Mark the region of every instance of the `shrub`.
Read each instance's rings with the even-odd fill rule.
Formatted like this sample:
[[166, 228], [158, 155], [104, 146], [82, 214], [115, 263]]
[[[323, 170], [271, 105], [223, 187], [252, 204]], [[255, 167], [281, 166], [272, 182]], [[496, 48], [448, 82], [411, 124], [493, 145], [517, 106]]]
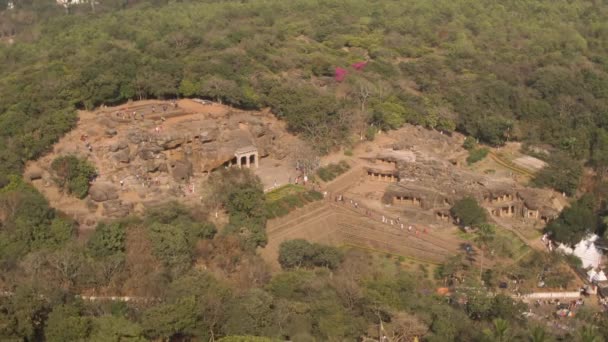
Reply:
[[373, 141], [377, 132], [377, 128], [373, 126], [369, 126], [366, 130], [365, 132], [365, 136], [366, 140], [371, 141]]
[[466, 197], [456, 202], [454, 206], [450, 210], [453, 216], [459, 218], [461, 226], [478, 226], [486, 222], [487, 218], [486, 210], [480, 206], [474, 198], [470, 197]]
[[490, 151], [486, 148], [477, 148], [469, 151], [469, 155], [467, 158], [467, 163], [470, 165], [475, 163], [485, 158], [489, 152]]
[[96, 175], [95, 169], [87, 160], [81, 159], [75, 156], [71, 155], [56, 158], [51, 165], [52, 170], [55, 172], [55, 182], [61, 187], [69, 193], [81, 198], [86, 197], [88, 193], [90, 182]]
[[342, 260], [343, 256], [341, 252], [337, 248], [309, 242], [302, 239], [284, 241], [279, 248], [279, 262], [284, 269], [304, 267], [312, 267], [319, 266], [334, 269], [338, 267]]
[[466, 137], [463, 144], [463, 148], [470, 151], [475, 148], [477, 147], [477, 143], [475, 139], [474, 138], [469, 136], [470, 137]]
[[327, 165], [327, 166], [319, 168], [317, 171], [317, 175], [324, 181], [326, 182], [330, 181], [334, 179], [341, 174], [347, 171], [350, 167], [346, 161], [342, 161], [336, 164], [332, 163]]

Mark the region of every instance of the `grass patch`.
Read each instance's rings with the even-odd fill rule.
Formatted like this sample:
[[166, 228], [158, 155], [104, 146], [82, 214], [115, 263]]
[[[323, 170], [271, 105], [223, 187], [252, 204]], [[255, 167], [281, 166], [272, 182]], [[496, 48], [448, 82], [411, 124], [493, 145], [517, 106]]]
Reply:
[[476, 148], [469, 151], [469, 155], [466, 160], [468, 165], [470, 165], [482, 160], [486, 157], [489, 152], [490, 151], [486, 148]]
[[324, 167], [318, 168], [317, 173], [318, 177], [325, 182], [331, 181], [351, 168], [346, 161], [341, 161], [338, 163], [332, 163]]
[[[515, 234], [503, 228], [497, 227], [495, 231], [494, 239], [489, 244], [489, 249], [494, 250], [495, 256], [514, 259], [517, 259], [529, 251], [529, 247]], [[459, 231], [457, 234], [459, 238], [468, 242], [474, 243], [477, 234], [475, 232], [469, 233]]]
[[301, 207], [308, 203], [322, 199], [323, 195], [316, 191], [308, 191], [303, 186], [297, 185], [289, 184], [269, 192], [266, 194], [265, 207], [266, 217], [270, 219], [284, 216], [296, 208]]

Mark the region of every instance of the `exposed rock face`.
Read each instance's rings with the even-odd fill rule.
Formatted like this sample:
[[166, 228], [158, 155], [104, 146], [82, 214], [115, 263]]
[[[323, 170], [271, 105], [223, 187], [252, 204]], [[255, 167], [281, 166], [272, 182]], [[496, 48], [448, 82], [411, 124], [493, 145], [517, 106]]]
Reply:
[[171, 166], [171, 173], [175, 180], [181, 181], [185, 181], [189, 179], [191, 177], [192, 173], [192, 165], [190, 162], [183, 160], [179, 160], [181, 161], [174, 161]]
[[127, 149], [129, 146], [127, 141], [122, 140], [120, 141], [115, 143], [109, 146], [110, 151], [112, 152], [116, 152], [120, 150]]
[[30, 168], [25, 176], [25, 178], [31, 181], [34, 180], [41, 179], [43, 176], [44, 171], [41, 169], [37, 167], [33, 168]]
[[161, 138], [157, 139], [157, 143], [165, 150], [174, 149], [184, 144], [185, 142], [185, 138], [183, 137], [178, 136], [177, 133], [173, 133], [173, 134], [165, 136]]
[[123, 163], [129, 163], [131, 159], [129, 149], [127, 148], [128, 149], [123, 149], [115, 153], [114, 152], [113, 158], [117, 161]]
[[213, 128], [205, 130], [201, 132], [199, 138], [202, 143], [207, 143], [215, 141], [218, 137], [220, 132], [218, 128], [217, 127], [213, 127]]
[[116, 133], [118, 133], [116, 129], [112, 128], [109, 128], [105, 130], [105, 133], [106, 137], [112, 137], [116, 135], [118, 134]]
[[137, 153], [140, 158], [144, 160], [148, 160], [155, 159], [158, 154], [163, 150], [160, 146], [156, 145], [149, 144], [140, 147], [138, 153]]
[[113, 185], [106, 183], [94, 183], [89, 190], [89, 195], [92, 200], [98, 202], [103, 202], [111, 200], [115, 200], [119, 197], [116, 189]]
[[133, 130], [128, 133], [127, 138], [131, 144], [138, 144], [144, 141], [149, 140], [149, 134], [141, 130]]

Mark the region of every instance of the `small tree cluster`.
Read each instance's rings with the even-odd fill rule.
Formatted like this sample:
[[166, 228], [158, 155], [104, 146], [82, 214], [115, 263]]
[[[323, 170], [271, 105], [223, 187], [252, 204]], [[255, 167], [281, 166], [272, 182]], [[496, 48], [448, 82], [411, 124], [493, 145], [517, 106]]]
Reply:
[[453, 216], [458, 218], [461, 225], [466, 226], [477, 227], [487, 222], [487, 214], [485, 209], [480, 206], [474, 198], [470, 197], [465, 197], [454, 204], [450, 211]]
[[279, 251], [279, 262], [284, 269], [287, 269], [303, 267], [316, 267], [314, 266], [326, 267], [333, 269], [338, 267], [342, 260], [342, 254], [337, 248], [309, 242], [302, 239], [284, 241], [280, 246]]
[[593, 198], [588, 194], [572, 204], [571, 206], [564, 209], [558, 218], [552, 221], [546, 226], [545, 231], [551, 235], [552, 240], [570, 245], [574, 245], [588, 234], [595, 232], [599, 221], [593, 211]]
[[51, 167], [55, 174], [55, 182], [67, 192], [81, 198], [86, 197], [88, 193], [90, 182], [96, 175], [96, 170], [89, 162], [72, 155], [67, 156], [62, 156], [57, 158], [52, 162]]

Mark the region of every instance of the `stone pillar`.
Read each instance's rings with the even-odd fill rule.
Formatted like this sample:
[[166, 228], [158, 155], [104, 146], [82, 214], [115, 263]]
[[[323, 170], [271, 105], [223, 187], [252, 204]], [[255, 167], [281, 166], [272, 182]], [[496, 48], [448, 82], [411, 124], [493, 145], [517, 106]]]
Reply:
[[250, 168], [250, 155], [246, 156], [246, 167], [249, 168]]
[[259, 155], [257, 151], [254, 155], [255, 157], [254, 156], [255, 160], [254, 160], [255, 162], [255, 168], [259, 168]]

